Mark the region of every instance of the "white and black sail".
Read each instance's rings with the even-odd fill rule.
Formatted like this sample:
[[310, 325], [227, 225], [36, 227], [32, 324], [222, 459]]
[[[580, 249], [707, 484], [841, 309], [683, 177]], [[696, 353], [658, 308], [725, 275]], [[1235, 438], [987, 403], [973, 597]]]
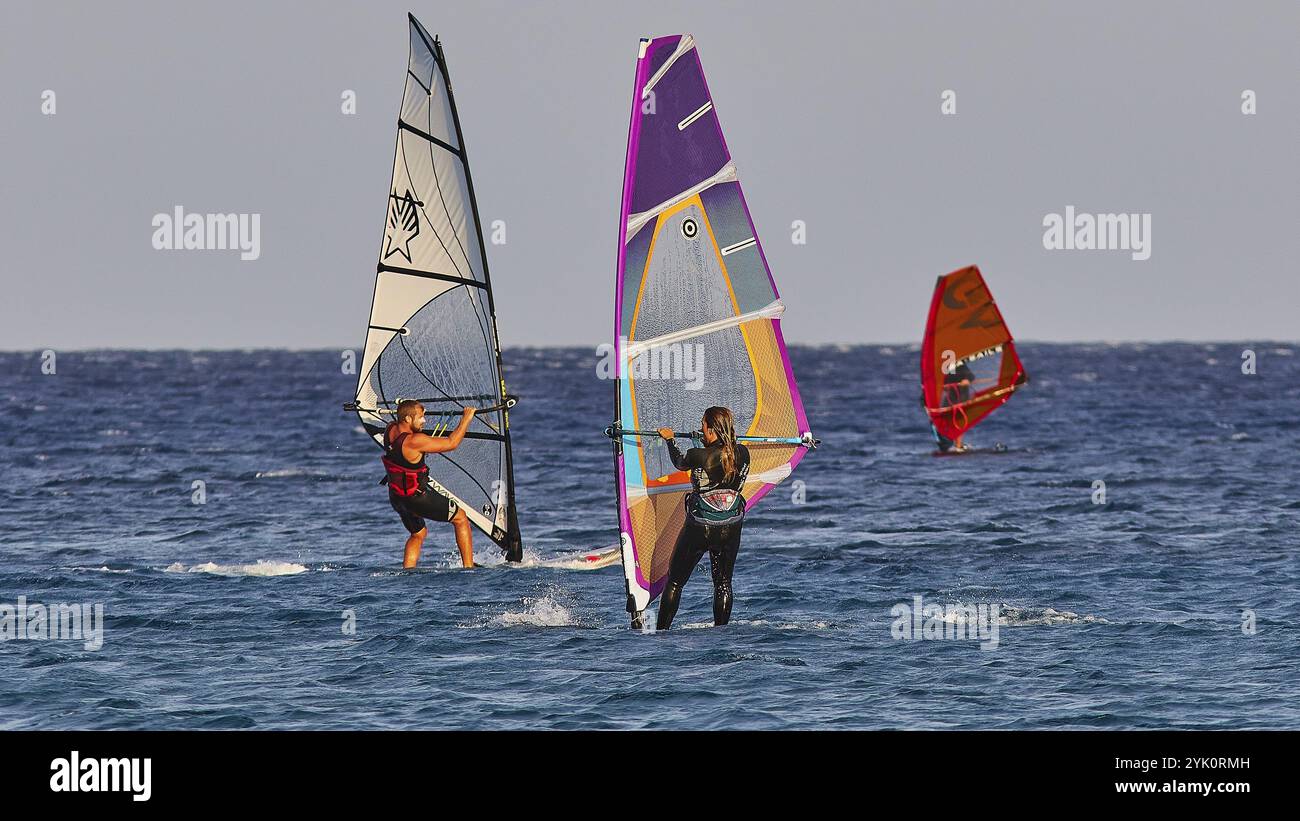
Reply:
[[355, 399], [347, 408], [357, 412], [367, 433], [379, 444], [400, 400], [421, 400], [435, 433], [456, 424], [464, 406], [480, 408], [464, 441], [454, 452], [427, 456], [431, 480], [463, 509], [473, 524], [501, 546], [509, 559], [519, 560], [521, 551], [515, 503], [508, 411], [513, 401], [506, 395], [488, 266], [464, 141], [441, 44], [411, 15], [409, 57], [370, 318]]

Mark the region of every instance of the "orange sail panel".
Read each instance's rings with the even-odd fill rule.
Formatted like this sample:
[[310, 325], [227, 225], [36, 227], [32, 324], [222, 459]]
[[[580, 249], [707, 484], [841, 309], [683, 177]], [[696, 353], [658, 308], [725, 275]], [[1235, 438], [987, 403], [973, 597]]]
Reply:
[[978, 268], [969, 266], [938, 278], [929, 313], [921, 355], [921, 369], [924, 403], [936, 434], [951, 440], [958, 438], [1007, 401], [1028, 380], [1009, 330]]

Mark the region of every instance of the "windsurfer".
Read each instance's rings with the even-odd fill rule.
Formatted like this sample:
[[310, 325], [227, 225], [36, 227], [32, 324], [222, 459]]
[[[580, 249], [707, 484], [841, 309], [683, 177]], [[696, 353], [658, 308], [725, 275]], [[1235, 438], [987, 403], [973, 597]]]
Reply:
[[682, 589], [705, 551], [709, 552], [714, 592], [713, 608], [715, 627], [728, 624], [732, 606], [732, 574], [739, 549], [746, 502], [742, 494], [750, 465], [749, 451], [736, 440], [733, 415], [728, 408], [714, 406], [705, 411], [701, 424], [704, 447], [688, 449], [684, 454], [677, 448], [672, 429], [662, 428], [658, 433], [666, 441], [674, 466], [679, 470], [689, 470], [693, 489], [686, 497], [686, 522], [675, 546], [657, 617], [657, 630], [668, 630], [679, 606]]
[[[974, 373], [966, 363], [960, 363], [949, 373], [945, 374], [943, 386], [943, 395], [941, 401], [941, 407], [948, 407], [969, 401], [972, 395], [972, 387], [976, 377]], [[961, 452], [967, 449], [962, 441], [964, 431], [954, 439], [949, 439], [936, 433], [941, 451], [946, 452], [950, 451]]]
[[463, 567], [473, 567], [473, 554], [471, 525], [465, 513], [454, 501], [430, 484], [427, 466], [424, 461], [427, 454], [453, 451], [460, 445], [474, 416], [475, 408], [465, 407], [458, 426], [445, 436], [431, 436], [422, 432], [425, 424], [425, 408], [416, 400], [406, 400], [399, 403], [396, 410], [397, 420], [385, 429], [383, 462], [386, 473], [384, 482], [388, 484], [390, 504], [399, 515], [410, 535], [405, 544], [403, 568], [413, 568], [417, 565], [427, 530], [424, 519], [452, 522]]
[[944, 380], [944, 392], [943, 407], [969, 401], [971, 394], [971, 389], [976, 378], [974, 373], [967, 364], [961, 363], [954, 368], [952, 373], [946, 374]]

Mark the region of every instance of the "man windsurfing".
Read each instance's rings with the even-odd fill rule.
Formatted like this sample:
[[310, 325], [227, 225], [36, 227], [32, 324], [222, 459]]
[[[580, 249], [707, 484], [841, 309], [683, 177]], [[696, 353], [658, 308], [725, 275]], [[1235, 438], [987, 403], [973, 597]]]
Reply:
[[657, 630], [668, 630], [678, 609], [682, 589], [705, 551], [709, 551], [714, 593], [713, 607], [715, 627], [728, 624], [732, 605], [732, 578], [747, 503], [742, 494], [751, 461], [747, 448], [736, 441], [732, 411], [716, 406], [705, 410], [701, 425], [704, 448], [690, 448], [684, 455], [677, 447], [672, 429], [662, 427], [658, 432], [666, 441], [673, 464], [679, 470], [689, 470], [693, 489], [685, 498], [686, 521], [673, 551], [667, 584], [663, 591], [657, 618]]
[[[966, 363], [961, 363], [950, 373], [944, 375], [941, 403], [941, 407], [948, 407], [969, 401], [972, 395], [972, 389], [976, 376]], [[940, 435], [935, 429], [935, 435], [941, 452], [962, 452], [968, 449], [963, 443], [964, 429], [954, 440]]]
[[474, 416], [475, 408], [465, 407], [458, 427], [445, 436], [431, 436], [424, 433], [425, 409], [417, 400], [404, 400], [397, 405], [396, 421], [388, 425], [384, 434], [384, 454], [382, 460], [386, 473], [384, 481], [388, 486], [390, 504], [399, 515], [409, 534], [405, 544], [403, 568], [413, 568], [417, 565], [427, 531], [425, 520], [452, 522], [463, 568], [473, 567], [472, 531], [468, 518], [455, 502], [431, 484], [425, 458], [426, 454], [451, 452], [461, 444]]

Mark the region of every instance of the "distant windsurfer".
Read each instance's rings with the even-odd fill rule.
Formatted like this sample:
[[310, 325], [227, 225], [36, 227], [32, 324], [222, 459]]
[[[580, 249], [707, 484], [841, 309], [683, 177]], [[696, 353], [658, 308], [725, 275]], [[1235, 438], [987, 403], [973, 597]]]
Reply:
[[[966, 363], [960, 363], [950, 373], [946, 373], [944, 377], [940, 407], [949, 407], [970, 401], [976, 376]], [[932, 423], [932, 428], [941, 452], [962, 452], [968, 449], [962, 442], [964, 430], [954, 439], [950, 439], [938, 433]]]
[[954, 368], [952, 373], [946, 374], [944, 380], [944, 405], [953, 405], [970, 400], [971, 394], [971, 389], [976, 377], [974, 373], [967, 364], [961, 363]]
[[474, 416], [475, 408], [465, 407], [458, 427], [445, 436], [433, 436], [423, 433], [425, 422], [425, 408], [416, 400], [406, 400], [399, 403], [396, 410], [396, 421], [387, 426], [384, 436], [384, 464], [391, 506], [399, 515], [410, 535], [405, 544], [403, 568], [414, 568], [418, 562], [427, 529], [424, 520], [449, 521], [454, 526], [457, 545], [463, 567], [473, 567], [472, 530], [466, 514], [455, 502], [430, 484], [427, 466], [424, 461], [427, 454], [453, 451], [460, 445]]
[[749, 451], [736, 440], [733, 415], [728, 408], [714, 406], [705, 411], [701, 425], [704, 447], [688, 449], [684, 454], [677, 448], [672, 429], [663, 428], [658, 431], [667, 444], [674, 466], [679, 470], [689, 470], [693, 489], [686, 497], [686, 520], [672, 555], [667, 584], [663, 592], [657, 618], [657, 630], [668, 630], [678, 609], [682, 589], [705, 551], [709, 552], [714, 592], [713, 609], [715, 626], [728, 624], [732, 606], [732, 575], [740, 544], [746, 501], [742, 494], [750, 465]]

